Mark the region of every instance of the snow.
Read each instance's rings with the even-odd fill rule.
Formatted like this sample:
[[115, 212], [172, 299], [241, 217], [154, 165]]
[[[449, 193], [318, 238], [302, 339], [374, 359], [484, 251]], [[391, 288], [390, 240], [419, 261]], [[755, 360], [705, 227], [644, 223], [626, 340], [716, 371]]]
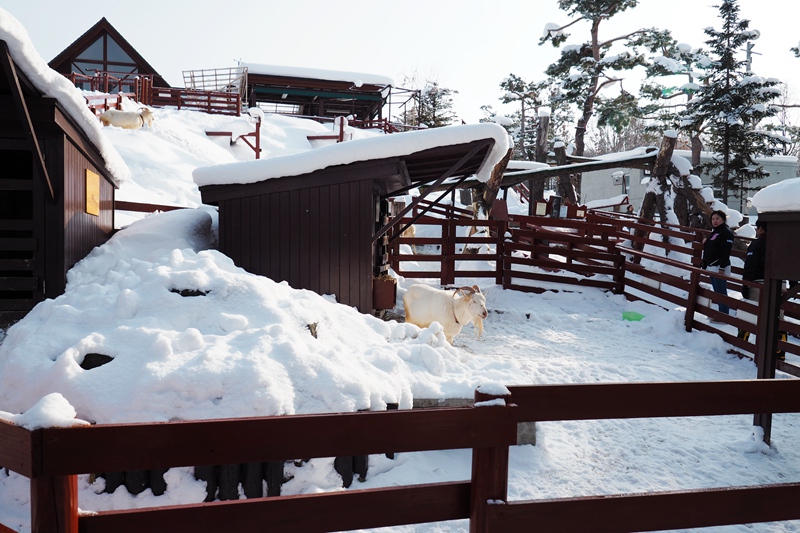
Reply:
[[439, 146], [447, 146], [491, 138], [495, 141], [489, 155], [476, 175], [477, 180], [487, 182], [493, 168], [506, 154], [510, 145], [510, 137], [501, 126], [491, 123], [486, 124], [462, 125], [408, 132], [392, 135], [377, 135], [322, 147], [312, 151], [280, 157], [199, 168], [193, 172], [195, 182], [198, 186], [228, 184], [249, 184], [272, 178], [301, 175], [331, 166], [411, 154]]
[[[684, 308], [675, 305], [655, 306], [598, 290], [548, 284], [543, 295], [506, 291], [483, 279], [458, 279], [465, 285], [477, 284], [486, 295], [490, 312], [481, 341], [467, 326], [450, 347], [437, 323], [423, 329], [402, 323], [381, 321], [335, 302], [335, 295], [320, 295], [245, 272], [214, 249], [217, 221], [213, 208], [198, 208], [129, 218], [129, 225], [70, 270], [65, 295], [43, 302], [0, 338], [0, 418], [30, 428], [98, 423], [385, 409], [390, 401], [408, 409], [414, 398], [471, 398], [474, 390], [505, 396], [507, 385], [755, 379], [755, 364], [727, 353], [730, 346], [715, 334], [684, 330]], [[800, 422], [794, 413], [774, 416], [771, 446], [765, 445], [750, 416], [557, 422], [537, 423], [537, 445], [514, 446], [510, 451], [509, 501], [800, 481]], [[131, 173], [118, 192], [119, 199], [198, 207], [201, 199], [192, 175], [218, 179], [222, 169], [265, 176], [266, 171], [295, 172], [305, 157], [319, 164], [355, 157], [361, 141], [381, 151], [391, 137], [408, 150], [423, 144], [415, 135], [367, 136], [344, 144], [340, 150], [312, 149], [305, 136], [330, 130], [312, 121], [267, 115], [262, 126], [263, 162], [254, 162], [251, 148], [204, 135], [206, 131], [221, 130], [231, 118], [158, 108], [153, 128], [140, 130], [97, 129], [99, 143], [111, 146]], [[371, 455], [368, 478], [353, 489], [470, 479], [470, 450], [398, 454], [394, 460]], [[155, 497], [149, 489], [133, 497], [122, 488], [106, 495], [103, 480], [79, 476], [79, 506], [84, 512], [202, 502], [206, 485], [194, 479], [189, 468], [172, 468], [166, 473], [167, 494]], [[30, 490], [26, 478], [0, 469], [0, 522], [17, 531], [30, 531]], [[343, 490], [329, 459], [316, 459], [300, 467], [288, 463], [284, 495]], [[800, 181], [794, 178], [762, 190], [752, 199], [759, 211], [800, 209]], [[467, 532], [466, 520], [447, 523], [383, 528], [383, 532]], [[713, 532], [798, 532], [800, 521], [709, 529]], [[473, 138], [490, 130], [458, 127], [429, 131], [438, 143], [445, 136]], [[436, 279], [398, 279], [399, 298], [416, 281], [436, 285]], [[84, 369], [89, 353], [114, 358], [101, 366]], [[21, 33], [2, 13], [3, 32]], [[60, 102], [74, 99], [71, 90], [57, 94]], [[638, 322], [623, 320], [631, 312], [645, 316]]]
[[764, 188], [757, 192], [752, 199], [752, 204], [755, 206], [759, 213], [775, 211], [800, 211], [800, 178], [787, 179]]
[[30, 430], [48, 427], [62, 427], [89, 426], [89, 422], [77, 419], [74, 407], [59, 393], [55, 392], [46, 395], [23, 414], [16, 415], [0, 410], [0, 419], [7, 421]]
[[394, 86], [394, 80], [388, 77], [372, 74], [359, 73], [297, 67], [251, 63], [244, 61], [238, 61], [239, 67], [247, 67], [250, 74], [282, 76], [298, 78], [315, 79], [334, 81], [352, 82], [356, 87], [360, 87], [364, 84], [388, 86]]

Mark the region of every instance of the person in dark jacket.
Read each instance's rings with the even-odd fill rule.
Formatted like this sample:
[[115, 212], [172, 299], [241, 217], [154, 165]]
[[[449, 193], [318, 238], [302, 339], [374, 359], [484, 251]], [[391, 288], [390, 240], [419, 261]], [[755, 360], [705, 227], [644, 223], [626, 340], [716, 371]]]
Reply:
[[[767, 226], [766, 222], [756, 221], [756, 238], [748, 247], [743, 268], [742, 279], [744, 280], [764, 283], [766, 250]], [[741, 291], [743, 298], [759, 303], [760, 301], [760, 289], [742, 285]], [[739, 328], [737, 336], [745, 341], [749, 340], [750, 332]], [[785, 352], [779, 349], [777, 353], [778, 359], [785, 360]], [[779, 332], [779, 338], [785, 342], [788, 335], [784, 332]]]
[[[743, 268], [742, 279], [749, 281], [764, 281], [766, 246], [766, 223], [761, 221], [756, 221], [756, 238], [748, 247], [746, 256]], [[744, 298], [759, 301], [758, 289], [752, 289], [744, 284], [742, 287], [742, 294]], [[750, 294], [755, 290], [756, 294]]]
[[[726, 223], [726, 214], [720, 210], [714, 210], [711, 217], [712, 232], [703, 242], [703, 254], [701, 267], [707, 270], [725, 275], [730, 275], [730, 258], [734, 237], [733, 233]], [[711, 284], [715, 292], [727, 295], [727, 283], [725, 279], [710, 275]], [[725, 304], [719, 303], [719, 311], [729, 315], [729, 307]]]

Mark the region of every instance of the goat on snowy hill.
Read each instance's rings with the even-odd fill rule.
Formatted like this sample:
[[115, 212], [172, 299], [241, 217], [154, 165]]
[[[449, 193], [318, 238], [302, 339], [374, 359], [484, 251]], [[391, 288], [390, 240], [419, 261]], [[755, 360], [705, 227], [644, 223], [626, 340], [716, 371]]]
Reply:
[[415, 284], [408, 289], [403, 297], [403, 301], [405, 312], [405, 321], [423, 328], [434, 322], [440, 322], [447, 340], [451, 345], [455, 336], [460, 332], [464, 325], [472, 322], [475, 326], [479, 338], [482, 331], [482, 322], [488, 315], [485, 305], [486, 301], [485, 296], [477, 286], [459, 288], [453, 292], [437, 289], [423, 284]]
[[112, 125], [126, 129], [138, 129], [146, 125], [149, 127], [153, 126], [154, 118], [151, 110], [147, 108], [143, 108], [137, 112], [122, 111], [113, 108], [105, 111], [98, 118], [104, 126]]

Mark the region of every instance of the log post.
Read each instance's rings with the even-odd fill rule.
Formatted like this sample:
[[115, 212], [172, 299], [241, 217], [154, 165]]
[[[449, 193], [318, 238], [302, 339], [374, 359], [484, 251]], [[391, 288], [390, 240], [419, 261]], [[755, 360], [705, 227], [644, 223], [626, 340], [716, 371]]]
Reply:
[[482, 193], [478, 199], [479, 206], [487, 213], [489, 213], [496, 197], [503, 179], [504, 173], [513, 153], [513, 147], [511, 147], [503, 158], [493, 169], [490, 178], [482, 188]]
[[[573, 182], [575, 178], [575, 174], [559, 174], [557, 180], [557, 194], [564, 199], [567, 204], [578, 205], [576, 188]], [[566, 148], [563, 142], [559, 142], [554, 145], [554, 150], [558, 167], [567, 166]]]
[[[550, 115], [544, 113], [540, 110], [537, 127], [535, 153], [534, 157], [536, 162], [546, 163], [547, 153], [547, 139], [550, 120]], [[529, 198], [529, 210], [528, 215], [532, 216], [534, 213], [535, 202], [544, 200], [544, 179], [540, 178], [533, 178], [528, 180]]]

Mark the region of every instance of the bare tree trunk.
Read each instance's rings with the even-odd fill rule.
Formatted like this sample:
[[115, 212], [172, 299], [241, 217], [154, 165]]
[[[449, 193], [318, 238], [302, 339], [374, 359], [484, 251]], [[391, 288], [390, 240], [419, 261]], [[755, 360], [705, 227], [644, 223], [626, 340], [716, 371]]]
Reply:
[[476, 219], [479, 208], [488, 215], [491, 210], [492, 205], [497, 196], [506, 168], [513, 152], [513, 147], [508, 150], [506, 155], [499, 161], [493, 169], [489, 180], [484, 184], [475, 188], [476, 197], [474, 210]]
[[[557, 179], [557, 192], [562, 198], [565, 203], [573, 205], [577, 205], [578, 203], [576, 191], [573, 180], [575, 175], [571, 174], [569, 175], [559, 175]], [[560, 167], [567, 164], [566, 157], [566, 149], [562, 144], [554, 149], [556, 157], [557, 165]]]
[[700, 139], [699, 134], [695, 133], [691, 138], [691, 163], [694, 168], [699, 165], [701, 161], [701, 154], [703, 147], [702, 141]]
[[[671, 162], [671, 158], [677, 141], [677, 137], [672, 137], [664, 136], [659, 151], [651, 177], [651, 180], [657, 180], [657, 190], [653, 190], [652, 186], [648, 185], [648, 190], [645, 194], [639, 216], [647, 221], [654, 221], [656, 212], [658, 212], [662, 223], [666, 222], [667, 212], [664, 197], [670, 186], [668, 175], [671, 167], [675, 169]], [[645, 236], [645, 230], [636, 229], [635, 235], [640, 238]], [[643, 244], [634, 241], [633, 248], [639, 250], [643, 249]]]
[[[535, 161], [545, 163], [547, 155], [547, 141], [550, 118], [549, 116], [539, 116], [536, 137]], [[528, 187], [530, 192], [529, 199], [529, 215], [534, 215], [533, 208], [536, 201], [540, 201], [544, 200], [544, 180], [540, 178], [538, 179], [532, 179], [528, 181]]]

